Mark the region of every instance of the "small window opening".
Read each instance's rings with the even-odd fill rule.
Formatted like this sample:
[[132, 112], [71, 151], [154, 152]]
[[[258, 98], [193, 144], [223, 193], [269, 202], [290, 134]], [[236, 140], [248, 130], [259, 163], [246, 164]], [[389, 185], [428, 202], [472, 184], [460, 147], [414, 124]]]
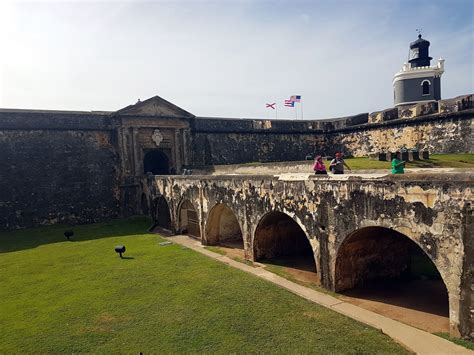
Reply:
[[426, 80], [422, 82], [422, 95], [429, 95], [430, 93], [430, 82], [427, 80]]

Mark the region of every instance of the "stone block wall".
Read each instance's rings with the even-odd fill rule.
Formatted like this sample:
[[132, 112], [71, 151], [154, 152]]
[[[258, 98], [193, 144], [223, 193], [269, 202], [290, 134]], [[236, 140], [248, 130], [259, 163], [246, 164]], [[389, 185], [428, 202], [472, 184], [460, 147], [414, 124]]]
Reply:
[[397, 151], [403, 148], [411, 149], [426, 150], [432, 153], [474, 153], [473, 135], [474, 131], [473, 123], [474, 113], [473, 110], [443, 115], [434, 115], [423, 117], [407, 119], [399, 119], [379, 124], [368, 125], [345, 129], [330, 134], [328, 138], [329, 144], [336, 150], [344, 151], [347, 155], [360, 156], [366, 156], [383, 152], [390, 152]]
[[60, 115], [29, 114], [22, 120], [21, 114], [0, 115], [0, 179], [2, 186], [0, 190], [0, 229], [15, 229], [45, 224], [66, 223], [86, 223], [119, 216], [119, 159], [115, 146], [114, 130], [107, 130], [101, 116], [95, 117], [76, 115]]
[[315, 151], [324, 154], [328, 149], [326, 138], [320, 134], [269, 134], [247, 133], [195, 133], [192, 137], [191, 143], [192, 151], [192, 158], [190, 162], [192, 166], [230, 164], [260, 162], [285, 161], [292, 161], [305, 159], [306, 155], [311, 154]]

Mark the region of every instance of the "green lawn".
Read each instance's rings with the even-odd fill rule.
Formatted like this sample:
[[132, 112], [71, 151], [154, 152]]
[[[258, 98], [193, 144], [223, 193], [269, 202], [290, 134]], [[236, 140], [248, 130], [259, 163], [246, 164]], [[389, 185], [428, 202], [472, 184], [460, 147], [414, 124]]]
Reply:
[[[378, 331], [300, 298], [268, 282], [229, 267], [195, 252], [177, 245], [160, 246], [161, 237], [144, 232], [149, 224], [145, 218], [74, 227], [76, 241], [66, 242], [62, 234], [66, 227], [57, 226], [32, 229], [0, 234], [0, 297], [1, 301], [0, 324], [0, 353], [74, 353], [83, 352], [106, 353], [147, 353], [206, 352], [326, 353], [404, 353], [403, 348]], [[126, 259], [120, 259], [112, 249], [116, 244], [126, 244]]]
[[[474, 154], [432, 154], [430, 159], [410, 162], [407, 161], [406, 168], [474, 168]], [[390, 162], [374, 160], [367, 158], [348, 158], [344, 160], [351, 168], [356, 170], [365, 169], [389, 169], [392, 167]]]

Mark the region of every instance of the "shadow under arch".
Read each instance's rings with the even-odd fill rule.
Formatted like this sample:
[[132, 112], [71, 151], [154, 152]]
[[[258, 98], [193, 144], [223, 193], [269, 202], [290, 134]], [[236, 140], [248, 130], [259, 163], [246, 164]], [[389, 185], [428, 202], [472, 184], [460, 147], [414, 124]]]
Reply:
[[183, 198], [180, 203], [178, 207], [177, 213], [178, 225], [178, 232], [200, 240], [201, 238], [200, 224], [198, 212], [194, 205], [189, 199]]
[[414, 241], [406, 235], [388, 227], [373, 226], [361, 228], [349, 234], [340, 244], [336, 254], [334, 273], [334, 290], [347, 296], [349, 302], [431, 332], [442, 331], [449, 331], [449, 297], [447, 288], [437, 267], [429, 255]]
[[206, 224], [206, 240], [208, 245], [224, 245], [232, 248], [243, 249], [244, 247], [242, 231], [238, 220], [235, 213], [233, 211], [229, 206], [223, 203], [217, 203], [210, 211]]
[[254, 260], [281, 266], [293, 277], [301, 281], [311, 283], [320, 283], [319, 276], [316, 274], [317, 270], [314, 253], [313, 249], [306, 234], [298, 222], [285, 213], [277, 211], [272, 211], [263, 216], [260, 220], [254, 232], [253, 245]]
[[170, 209], [169, 205], [167, 201], [163, 196], [158, 196], [154, 201], [154, 215], [155, 225], [163, 228], [171, 231], [171, 216]]

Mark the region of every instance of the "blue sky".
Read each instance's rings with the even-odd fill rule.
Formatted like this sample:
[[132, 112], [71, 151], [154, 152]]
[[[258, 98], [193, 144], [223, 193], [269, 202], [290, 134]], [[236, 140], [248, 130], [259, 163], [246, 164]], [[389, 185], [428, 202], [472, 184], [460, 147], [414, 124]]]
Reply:
[[422, 27], [424, 37], [431, 41], [431, 55], [435, 60], [442, 57], [446, 60], [445, 73], [442, 79], [442, 97], [447, 98], [473, 92], [474, 34], [472, 1], [311, 1], [307, 2], [269, 1], [139, 1], [74, 2], [68, 1], [2, 2], [0, 6], [0, 37], [3, 53], [0, 57], [0, 107], [78, 110], [116, 110], [142, 99], [158, 95], [199, 116], [273, 118], [275, 113], [265, 107], [266, 102], [278, 102], [280, 118], [295, 118], [294, 110], [283, 107], [283, 100], [294, 94], [303, 95], [304, 119], [328, 118], [384, 109], [393, 106], [392, 78], [406, 60], [409, 42], [417, 39], [415, 29]]

